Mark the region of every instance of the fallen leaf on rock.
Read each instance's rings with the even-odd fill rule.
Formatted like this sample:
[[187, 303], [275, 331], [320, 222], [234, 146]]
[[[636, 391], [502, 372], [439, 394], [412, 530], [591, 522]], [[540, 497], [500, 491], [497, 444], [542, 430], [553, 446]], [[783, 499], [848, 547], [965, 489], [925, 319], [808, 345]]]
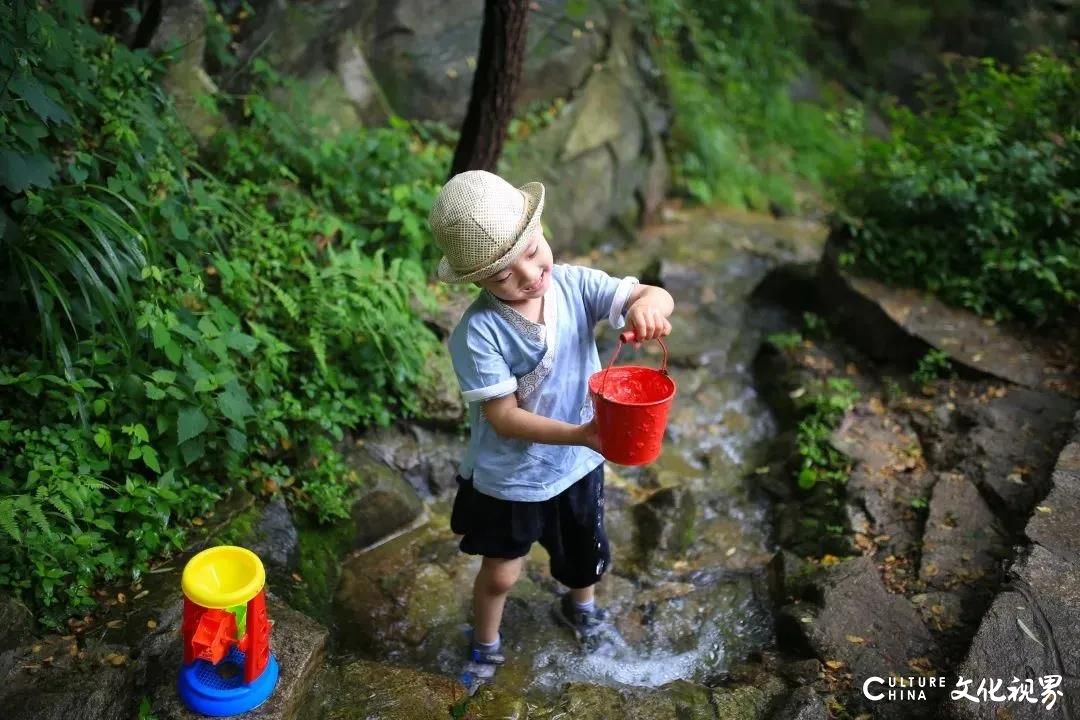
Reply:
[[1036, 510], [1043, 513], [1051, 513], [1053, 509], [1049, 507], [1044, 505], [1036, 506]]
[[861, 644], [865, 643], [865, 638], [855, 635], [847, 635], [846, 638], [848, 642], [855, 644]]
[[156, 629], [156, 628], [158, 624], [156, 620], [151, 619], [147, 621], [147, 627], [150, 629]]
[[840, 559], [836, 556], [829, 554], [825, 554], [821, 559], [821, 564], [827, 567], [835, 565], [839, 563]]
[[1035, 635], [1026, 625], [1023, 621], [1017, 618], [1017, 623], [1023, 632], [1030, 638], [1042, 647], [1043, 644]]
[[112, 653], [104, 657], [106, 662], [117, 667], [126, 663], [128, 659], [126, 655], [118, 653]]
[[838, 669], [842, 668], [847, 664], [841, 660], [830, 659], [825, 661], [824, 664], [831, 669]]
[[106, 623], [106, 626], [111, 629], [117, 629], [123, 626], [123, 621], [118, 619], [117, 620], [113, 620]]

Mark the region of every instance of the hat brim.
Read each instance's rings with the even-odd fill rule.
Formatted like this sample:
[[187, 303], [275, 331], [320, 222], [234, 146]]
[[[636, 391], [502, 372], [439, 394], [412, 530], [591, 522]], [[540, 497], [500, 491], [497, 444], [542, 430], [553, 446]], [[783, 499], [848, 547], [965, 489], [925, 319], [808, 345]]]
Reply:
[[445, 256], [440, 261], [437, 272], [438, 280], [449, 283], [464, 283], [480, 281], [500, 272], [513, 263], [527, 247], [533, 231], [539, 227], [545, 200], [545, 188], [541, 182], [531, 182], [517, 188], [525, 196], [528, 219], [525, 226], [512, 246], [502, 256], [483, 268], [464, 274], [456, 273]]

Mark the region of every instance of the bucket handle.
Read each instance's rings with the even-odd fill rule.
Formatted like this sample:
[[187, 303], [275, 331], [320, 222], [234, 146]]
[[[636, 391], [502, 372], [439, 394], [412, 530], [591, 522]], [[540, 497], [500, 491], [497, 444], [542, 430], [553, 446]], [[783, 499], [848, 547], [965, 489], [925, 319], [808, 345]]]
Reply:
[[[619, 336], [619, 340], [614, 353], [607, 367], [604, 371], [603, 380], [601, 387], [601, 395], [606, 397], [606, 385], [608, 373], [615, 362], [624, 344], [636, 342], [636, 335], [633, 330], [623, 331]], [[662, 364], [659, 370], [663, 375], [668, 375], [668, 349], [662, 338], [658, 337], [656, 339], [660, 344], [663, 349], [663, 359]]]

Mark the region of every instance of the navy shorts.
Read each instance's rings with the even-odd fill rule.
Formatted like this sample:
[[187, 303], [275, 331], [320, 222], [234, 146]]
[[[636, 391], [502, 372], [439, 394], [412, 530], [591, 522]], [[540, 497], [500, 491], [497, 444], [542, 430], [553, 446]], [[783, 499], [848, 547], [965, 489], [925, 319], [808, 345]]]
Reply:
[[457, 477], [458, 486], [451, 517], [451, 530], [463, 536], [459, 547], [465, 553], [503, 559], [515, 559], [527, 555], [533, 543], [538, 541], [548, 552], [551, 559], [551, 575], [568, 588], [583, 588], [596, 584], [610, 563], [610, 549], [604, 526], [603, 468], [603, 463], [558, 495], [545, 501], [525, 502], [498, 499], [475, 490], [471, 481]]

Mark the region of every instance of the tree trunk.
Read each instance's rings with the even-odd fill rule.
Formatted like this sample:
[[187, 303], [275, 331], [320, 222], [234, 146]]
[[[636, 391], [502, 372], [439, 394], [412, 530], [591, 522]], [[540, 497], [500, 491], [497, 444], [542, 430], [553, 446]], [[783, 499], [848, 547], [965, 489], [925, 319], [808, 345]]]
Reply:
[[464, 120], [449, 177], [464, 171], [480, 169], [494, 171], [502, 149], [508, 125], [513, 116], [514, 104], [521, 78], [526, 48], [526, 38], [529, 0], [486, 0], [480, 47], [469, 106]]

